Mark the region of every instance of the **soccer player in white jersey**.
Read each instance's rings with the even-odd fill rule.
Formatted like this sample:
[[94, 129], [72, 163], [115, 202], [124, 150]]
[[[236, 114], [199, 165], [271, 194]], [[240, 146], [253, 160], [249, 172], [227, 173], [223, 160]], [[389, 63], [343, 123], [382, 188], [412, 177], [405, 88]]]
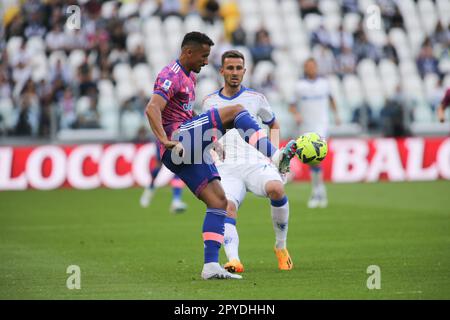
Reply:
[[[218, 141], [222, 146], [225, 155], [216, 159], [216, 165], [222, 180], [222, 184], [228, 201], [227, 214], [225, 221], [224, 247], [228, 260], [224, 267], [231, 272], [243, 272], [244, 268], [238, 255], [239, 238], [236, 226], [237, 212], [245, 197], [247, 191], [269, 199], [271, 204], [271, 212], [276, 241], [274, 250], [278, 261], [278, 267], [282, 270], [290, 270], [294, 267], [286, 246], [289, 212], [289, 203], [284, 188], [283, 180], [277, 168], [265, 157], [260, 155], [258, 151], [243, 140], [236, 129], [231, 129]], [[279, 125], [264, 95], [241, 85], [246, 70], [244, 56], [239, 51], [231, 50], [222, 54], [222, 66], [220, 71], [225, 83], [223, 88], [205, 97], [202, 107], [204, 111], [213, 108], [225, 108], [231, 104], [241, 104], [256, 119], [258, 118], [272, 130], [270, 137], [273, 144], [278, 139]]]
[[[329, 115], [329, 109], [331, 108], [334, 114], [335, 122], [339, 126], [340, 121], [335, 102], [330, 92], [330, 88], [328, 82], [325, 78], [318, 77], [317, 68], [317, 62], [312, 58], [308, 58], [304, 64], [304, 68], [305, 78], [299, 80], [295, 88], [295, 96], [290, 105], [290, 111], [294, 116], [296, 122], [300, 129], [300, 134], [308, 132], [317, 132], [323, 139], [328, 139]], [[328, 204], [326, 189], [323, 180], [323, 176], [322, 169], [320, 165], [310, 166], [311, 179], [312, 185], [312, 193], [308, 202], [308, 208], [326, 207]]]

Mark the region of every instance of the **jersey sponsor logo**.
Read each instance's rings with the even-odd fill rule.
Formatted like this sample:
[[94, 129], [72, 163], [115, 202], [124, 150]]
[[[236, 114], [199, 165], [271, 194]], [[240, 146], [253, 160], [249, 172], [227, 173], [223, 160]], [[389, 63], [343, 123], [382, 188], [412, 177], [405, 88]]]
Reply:
[[172, 83], [170, 80], [166, 79], [163, 84], [162, 87], [163, 90], [167, 92], [169, 90]]
[[183, 109], [183, 110], [187, 111], [191, 111], [193, 108], [193, 103], [191, 102], [187, 103], [186, 103], [182, 105]]

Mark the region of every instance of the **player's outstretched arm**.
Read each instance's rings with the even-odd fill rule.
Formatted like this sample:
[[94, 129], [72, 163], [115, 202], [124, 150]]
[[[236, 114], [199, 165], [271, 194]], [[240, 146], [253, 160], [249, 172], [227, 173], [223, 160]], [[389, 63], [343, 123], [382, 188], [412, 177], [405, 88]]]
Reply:
[[297, 125], [300, 125], [302, 121], [302, 118], [300, 112], [299, 112], [295, 103], [291, 103], [289, 106], [289, 110], [292, 115], [293, 113], [294, 119]]
[[177, 141], [170, 141], [167, 137], [162, 125], [162, 120], [161, 113], [164, 109], [167, 103], [164, 98], [157, 94], [153, 94], [151, 99], [147, 105], [146, 110], [146, 115], [148, 119], [150, 125], [156, 137], [167, 149], [171, 149], [177, 146], [181, 149], [181, 144]]
[[333, 111], [336, 124], [336, 125], [340, 125], [341, 123], [341, 119], [340, 119], [338, 111], [334, 98], [330, 95], [329, 100], [330, 100], [330, 104], [331, 108]]

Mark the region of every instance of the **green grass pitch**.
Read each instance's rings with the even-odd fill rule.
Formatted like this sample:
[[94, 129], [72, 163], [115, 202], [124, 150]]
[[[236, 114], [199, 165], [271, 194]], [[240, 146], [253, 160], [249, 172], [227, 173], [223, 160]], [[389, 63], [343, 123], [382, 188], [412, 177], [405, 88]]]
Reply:
[[[138, 207], [141, 189], [76, 191], [72, 190], [12, 192], [0, 192], [0, 299], [450, 299], [450, 181], [432, 182], [357, 184], [328, 184], [329, 203], [328, 209], [308, 210], [306, 204], [310, 189], [309, 183], [291, 184], [286, 187], [291, 207], [288, 242], [288, 247], [295, 265], [292, 271], [279, 272], [273, 250], [274, 238], [268, 201], [249, 194], [242, 207], [238, 221], [241, 242], [240, 255], [246, 269], [242, 281], [205, 281], [200, 278], [203, 256], [201, 231], [205, 207], [186, 190], [184, 197], [190, 207], [185, 214], [173, 215], [168, 212], [171, 193], [169, 188], [160, 189], [148, 210]], [[81, 270], [81, 290], [69, 290], [66, 286], [67, 275], [66, 270], [69, 265], [78, 265]], [[381, 271], [381, 289], [369, 290], [366, 285], [368, 265], [378, 265]], [[227, 262], [222, 250], [221, 263]]]

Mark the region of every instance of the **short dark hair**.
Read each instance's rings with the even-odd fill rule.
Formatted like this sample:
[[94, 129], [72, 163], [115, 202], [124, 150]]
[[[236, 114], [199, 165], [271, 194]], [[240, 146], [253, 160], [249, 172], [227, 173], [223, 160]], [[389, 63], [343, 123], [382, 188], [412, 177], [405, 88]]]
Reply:
[[214, 46], [214, 42], [205, 34], [200, 32], [193, 31], [195, 32], [190, 32], [185, 35], [182, 42], [181, 47], [182, 48], [186, 46], [186, 45], [195, 44], [205, 44], [210, 46]]
[[245, 63], [245, 59], [244, 56], [240, 51], [236, 50], [228, 50], [222, 54], [221, 61], [222, 65], [223, 65], [226, 58], [239, 58], [243, 60]]

